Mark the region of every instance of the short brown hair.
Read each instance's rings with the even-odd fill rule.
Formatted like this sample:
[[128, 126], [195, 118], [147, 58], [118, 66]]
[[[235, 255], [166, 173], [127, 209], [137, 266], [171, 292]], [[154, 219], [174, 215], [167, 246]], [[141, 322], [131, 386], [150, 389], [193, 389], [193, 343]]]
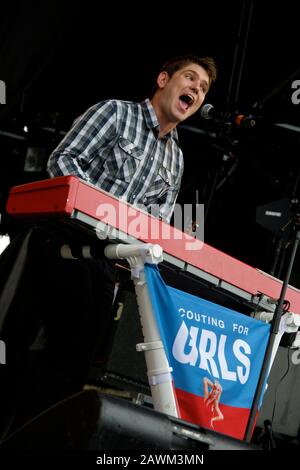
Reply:
[[217, 70], [215, 62], [213, 58], [209, 57], [199, 57], [195, 55], [185, 55], [181, 56], [175, 57], [167, 61], [161, 68], [160, 72], [165, 71], [169, 74], [170, 77], [176, 72], [187, 65], [191, 63], [197, 64], [201, 66], [205, 69], [208, 74], [210, 80], [210, 84], [216, 80], [217, 76]]
[[[201, 57], [191, 54], [187, 54], [189, 55], [185, 55], [174, 57], [163, 64], [159, 72], [160, 73], [166, 71], [170, 77], [176, 72], [187, 65], [195, 63], [203, 67], [206, 71], [209, 77], [209, 85], [216, 80], [217, 76], [217, 68], [214, 59], [210, 57]], [[152, 92], [152, 96], [156, 92], [158, 87], [156, 83]]]

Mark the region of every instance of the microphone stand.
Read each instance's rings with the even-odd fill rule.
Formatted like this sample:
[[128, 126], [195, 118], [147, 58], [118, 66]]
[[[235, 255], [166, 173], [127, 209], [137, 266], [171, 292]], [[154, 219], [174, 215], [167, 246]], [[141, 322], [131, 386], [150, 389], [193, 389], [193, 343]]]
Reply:
[[[232, 129], [231, 123], [226, 122], [219, 122], [218, 125], [218, 130], [216, 134], [216, 142], [213, 146], [214, 149], [222, 155], [218, 155], [218, 159], [222, 158], [222, 163], [217, 164], [211, 185], [205, 205], [204, 214], [204, 222], [208, 221], [207, 220], [208, 214], [210, 207], [215, 191], [219, 189], [223, 183], [227, 180], [228, 176], [233, 173], [232, 169], [228, 170], [227, 174], [219, 182], [219, 179], [223, 174], [225, 170], [225, 164], [229, 159], [233, 159], [237, 160], [236, 152], [238, 152], [237, 145], [238, 145], [238, 141], [229, 136]], [[232, 167], [236, 168], [235, 161], [232, 165]], [[225, 143], [221, 141], [225, 141]]]
[[[269, 365], [274, 343], [279, 330], [279, 327], [282, 314], [285, 297], [294, 263], [295, 258], [300, 238], [300, 230], [298, 227], [293, 243], [292, 250], [286, 274], [283, 283], [279, 299], [271, 324], [270, 334], [261, 371], [253, 401], [245, 433], [244, 439], [248, 442], [251, 440], [252, 430], [258, 411], [260, 398], [262, 394], [264, 385], [269, 372]], [[299, 214], [296, 214], [294, 221], [294, 225], [299, 227], [300, 223]]]

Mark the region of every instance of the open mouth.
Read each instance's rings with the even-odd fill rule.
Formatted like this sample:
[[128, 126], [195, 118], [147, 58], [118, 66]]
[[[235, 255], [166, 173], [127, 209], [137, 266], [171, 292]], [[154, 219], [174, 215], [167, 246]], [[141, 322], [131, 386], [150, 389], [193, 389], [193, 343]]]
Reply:
[[181, 95], [179, 98], [182, 103], [184, 103], [185, 110], [192, 106], [195, 100], [195, 98], [190, 94], [183, 94], [185, 95]]

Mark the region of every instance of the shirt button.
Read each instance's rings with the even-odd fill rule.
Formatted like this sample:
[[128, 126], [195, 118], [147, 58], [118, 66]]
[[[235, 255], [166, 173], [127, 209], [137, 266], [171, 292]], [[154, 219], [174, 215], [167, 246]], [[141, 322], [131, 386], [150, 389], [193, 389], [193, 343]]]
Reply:
[[136, 197], [136, 195], [134, 195], [133, 194], [132, 199], [135, 199]]
[[150, 160], [153, 161], [153, 157], [151, 157]]
[[143, 176], [142, 179], [145, 180], [145, 176]]

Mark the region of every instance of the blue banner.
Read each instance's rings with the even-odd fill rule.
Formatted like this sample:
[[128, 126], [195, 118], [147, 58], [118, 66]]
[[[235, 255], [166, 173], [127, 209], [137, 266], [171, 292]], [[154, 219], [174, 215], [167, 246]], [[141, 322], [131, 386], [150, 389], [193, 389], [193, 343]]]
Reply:
[[[192, 399], [198, 398], [215, 413], [212, 424], [210, 419], [209, 424], [212, 428], [215, 421], [223, 421], [225, 407], [229, 417], [232, 413], [232, 407], [244, 413], [243, 429], [238, 432], [239, 438], [243, 434], [246, 418], [249, 414], [257, 385], [265, 353], [270, 331], [270, 325], [214, 303], [197, 297], [166, 285], [156, 265], [145, 265], [145, 271], [150, 298], [169, 363], [173, 369], [172, 373], [175, 387], [184, 398], [185, 403], [188, 396]], [[185, 411], [184, 418], [196, 422], [192, 416], [187, 416]], [[231, 431], [227, 433], [236, 436], [235, 432]], [[221, 413], [221, 404], [224, 409]]]

